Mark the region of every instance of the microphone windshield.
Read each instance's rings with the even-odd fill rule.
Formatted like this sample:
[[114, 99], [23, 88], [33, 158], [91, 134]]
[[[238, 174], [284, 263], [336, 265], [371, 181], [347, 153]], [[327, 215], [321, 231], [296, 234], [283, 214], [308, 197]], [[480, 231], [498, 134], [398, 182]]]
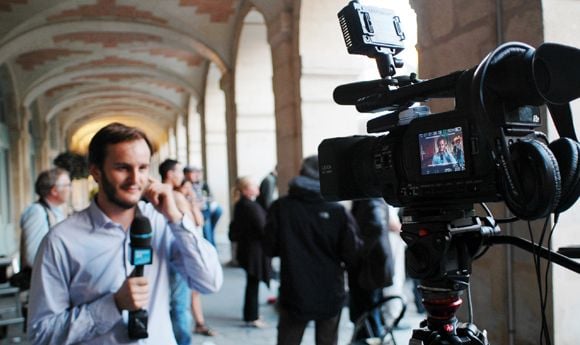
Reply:
[[151, 225], [149, 219], [143, 216], [137, 215], [134, 219], [130, 227], [130, 238], [131, 246], [136, 247], [146, 247], [150, 246], [152, 234], [152, 230]]

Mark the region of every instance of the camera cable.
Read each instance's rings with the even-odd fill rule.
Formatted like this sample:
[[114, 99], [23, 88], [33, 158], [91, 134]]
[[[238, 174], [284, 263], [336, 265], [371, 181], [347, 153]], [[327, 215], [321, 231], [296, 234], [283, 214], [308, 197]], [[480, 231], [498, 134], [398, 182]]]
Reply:
[[[546, 283], [546, 289], [545, 293], [542, 283], [541, 258], [538, 250], [534, 249], [532, 255], [534, 261], [534, 265], [536, 274], [536, 278], [540, 297], [540, 301], [542, 324], [540, 335], [540, 344], [544, 344], [544, 339], [546, 345], [551, 345], [550, 336], [545, 313], [546, 309], [547, 297], [547, 292], [548, 286]], [[546, 218], [538, 244], [541, 248], [543, 241], [547, 229], [549, 218]], [[534, 244], [534, 238], [532, 229], [530, 221], [528, 223], [528, 229], [530, 237], [530, 241]], [[546, 269], [548, 272], [550, 261], [548, 261], [548, 265]]]

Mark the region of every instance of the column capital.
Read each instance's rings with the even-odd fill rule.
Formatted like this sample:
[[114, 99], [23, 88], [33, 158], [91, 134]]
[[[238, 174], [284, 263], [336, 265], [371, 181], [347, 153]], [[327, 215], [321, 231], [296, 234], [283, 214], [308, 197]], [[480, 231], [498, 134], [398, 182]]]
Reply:
[[279, 13], [275, 20], [270, 21], [268, 24], [268, 41], [270, 45], [273, 49], [277, 47], [281, 44], [290, 42], [292, 38], [293, 31], [294, 25], [294, 14], [292, 8], [286, 8]]
[[222, 74], [222, 75], [219, 82], [220, 88], [221, 89], [225, 92], [229, 92], [229, 90], [233, 87], [234, 83], [234, 73], [231, 69]]

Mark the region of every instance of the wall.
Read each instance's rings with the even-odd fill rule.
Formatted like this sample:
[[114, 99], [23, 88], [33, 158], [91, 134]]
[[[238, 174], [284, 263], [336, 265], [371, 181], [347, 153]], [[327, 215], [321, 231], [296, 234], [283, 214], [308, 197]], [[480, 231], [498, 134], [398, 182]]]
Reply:
[[[580, 298], [577, 297], [580, 290], [580, 275], [553, 264], [552, 289], [553, 299], [554, 329], [552, 333], [554, 337], [554, 343], [560, 345], [570, 345], [577, 344], [579, 335], [577, 317], [577, 312], [580, 308]], [[575, 47], [580, 47], [580, 38], [578, 34], [580, 30], [580, 23], [577, 18], [580, 13], [580, 2], [572, 0], [542, 0], [544, 23], [544, 34], [546, 42], [554, 42], [569, 45]], [[563, 246], [578, 245], [578, 225], [580, 221], [580, 204], [575, 205], [561, 216], [554, 235], [553, 248], [556, 249]], [[575, 116], [575, 124], [577, 136], [579, 126], [578, 115], [580, 111], [580, 100], [576, 99], [572, 104], [572, 111]], [[549, 131], [551, 139], [557, 138], [557, 133], [551, 121]]]

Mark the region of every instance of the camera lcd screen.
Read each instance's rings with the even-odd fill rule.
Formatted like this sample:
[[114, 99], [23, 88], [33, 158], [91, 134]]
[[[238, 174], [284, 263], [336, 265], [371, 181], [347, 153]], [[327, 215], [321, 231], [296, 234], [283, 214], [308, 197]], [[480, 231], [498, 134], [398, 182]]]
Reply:
[[419, 149], [421, 164], [421, 175], [426, 175], [452, 173], [461, 172], [465, 171], [465, 162], [463, 140], [463, 132], [462, 127], [456, 127], [454, 128], [444, 129], [422, 133], [418, 133]]

